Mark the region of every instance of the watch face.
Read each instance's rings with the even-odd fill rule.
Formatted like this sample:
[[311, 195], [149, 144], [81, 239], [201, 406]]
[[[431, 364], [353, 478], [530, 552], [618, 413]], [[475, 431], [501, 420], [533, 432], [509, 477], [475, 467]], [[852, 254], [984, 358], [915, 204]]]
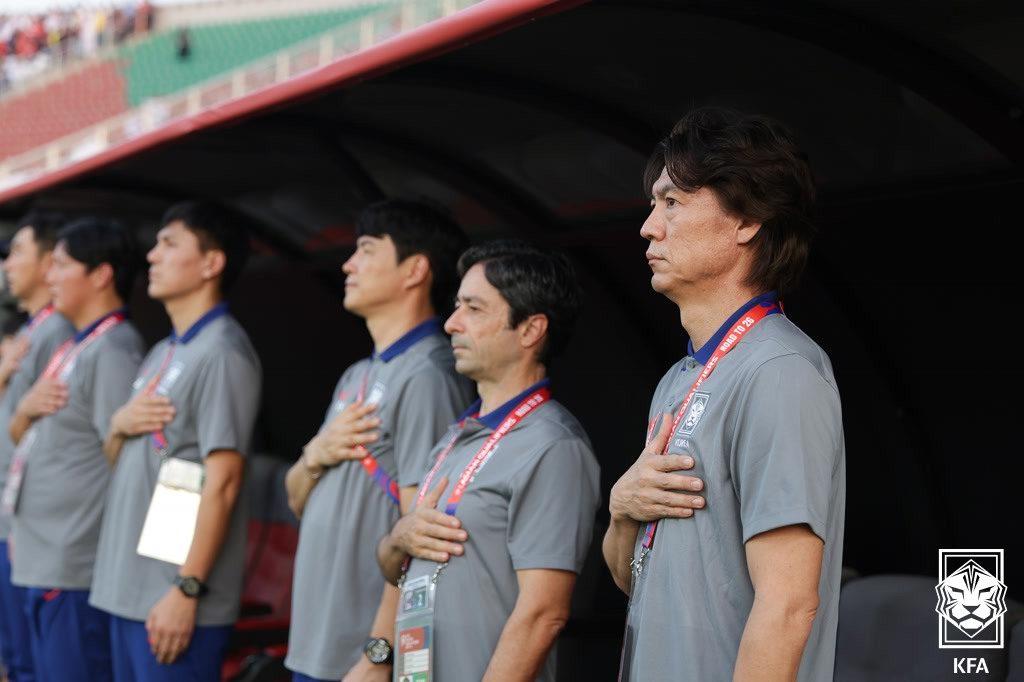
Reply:
[[180, 585], [182, 591], [186, 596], [193, 597], [198, 597], [200, 594], [201, 586], [198, 580], [190, 577], [191, 578], [185, 578], [181, 580]]
[[367, 656], [372, 663], [379, 664], [387, 662], [391, 654], [391, 647], [387, 640], [380, 638], [371, 640], [367, 643], [365, 651]]

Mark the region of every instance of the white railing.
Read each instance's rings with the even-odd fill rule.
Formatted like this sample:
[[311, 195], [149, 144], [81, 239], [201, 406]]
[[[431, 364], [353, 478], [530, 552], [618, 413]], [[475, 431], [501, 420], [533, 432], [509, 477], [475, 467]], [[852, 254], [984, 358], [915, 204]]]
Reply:
[[482, 0], [403, 0], [357, 20], [335, 28], [318, 36], [173, 94], [148, 99], [139, 106], [96, 124], [0, 162], [0, 191], [7, 190], [91, 157], [145, 134], [155, 131], [179, 120], [244, 97], [332, 63], [409, 30], [455, 13]]

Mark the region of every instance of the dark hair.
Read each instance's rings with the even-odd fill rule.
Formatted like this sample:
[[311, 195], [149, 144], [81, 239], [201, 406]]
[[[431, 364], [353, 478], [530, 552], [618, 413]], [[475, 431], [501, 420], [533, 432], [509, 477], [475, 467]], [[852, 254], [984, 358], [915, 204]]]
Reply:
[[422, 202], [406, 200], [386, 200], [370, 205], [361, 212], [356, 225], [356, 236], [379, 237], [388, 236], [395, 245], [399, 264], [413, 254], [422, 254], [428, 258], [432, 274], [431, 301], [436, 312], [442, 316], [450, 311], [458, 283], [456, 264], [461, 253], [469, 243], [466, 235], [454, 220], [441, 210]]
[[644, 176], [645, 194], [650, 197], [656, 181], [664, 168], [675, 186], [686, 192], [694, 192], [703, 187], [710, 188], [727, 211], [748, 220], [760, 222], [761, 228], [750, 244], [754, 250], [754, 262], [746, 283], [785, 294], [795, 288], [804, 269], [815, 230], [811, 217], [815, 196], [815, 185], [806, 156], [797, 146], [790, 132], [778, 122], [764, 116], [744, 114], [723, 108], [707, 107], [691, 111], [674, 126], [669, 136], [660, 142], [648, 161]]
[[236, 211], [216, 203], [195, 201], [184, 201], [171, 206], [163, 215], [160, 225], [165, 226], [178, 220], [197, 237], [200, 250], [204, 253], [210, 250], [221, 250], [225, 255], [225, 266], [220, 277], [220, 293], [226, 293], [235, 282], [247, 262], [249, 250], [249, 237], [245, 227], [247, 219]]
[[141, 259], [134, 235], [117, 222], [95, 217], [87, 217], [74, 220], [58, 232], [57, 240], [73, 259], [84, 264], [89, 273], [105, 262], [113, 269], [115, 291], [126, 302], [130, 294]]
[[564, 254], [540, 248], [518, 240], [497, 240], [469, 248], [459, 259], [458, 270], [460, 278], [475, 264], [482, 263], [487, 281], [496, 288], [510, 307], [509, 325], [514, 328], [531, 315], [544, 314], [548, 321], [547, 335], [538, 359], [545, 364], [563, 351], [570, 337], [581, 307], [582, 293], [571, 263]]
[[32, 229], [33, 239], [39, 250], [40, 254], [52, 251], [56, 245], [58, 232], [67, 221], [66, 216], [58, 213], [33, 211], [23, 217], [17, 224], [17, 231], [25, 227]]

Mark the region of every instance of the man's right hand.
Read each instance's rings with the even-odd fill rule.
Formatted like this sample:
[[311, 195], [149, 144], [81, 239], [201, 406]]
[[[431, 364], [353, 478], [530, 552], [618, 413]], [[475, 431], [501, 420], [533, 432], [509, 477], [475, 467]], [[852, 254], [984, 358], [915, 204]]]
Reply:
[[17, 413], [30, 421], [34, 420], [40, 417], [50, 415], [62, 409], [67, 402], [68, 396], [68, 390], [65, 384], [55, 378], [48, 378], [44, 377], [37, 380], [29, 391], [22, 398], [17, 408]]
[[436, 508], [441, 497], [448, 484], [447, 478], [442, 477], [434, 489], [428, 492], [420, 503], [409, 513], [400, 518], [391, 531], [391, 542], [393, 546], [414, 557], [440, 563], [447, 562], [452, 555], [459, 556], [464, 552], [463, 544], [469, 536], [462, 527], [459, 519]]
[[170, 400], [165, 396], [139, 393], [115, 412], [111, 419], [111, 429], [115, 434], [129, 438], [146, 433], [158, 431], [172, 421], [175, 415], [175, 409]]
[[376, 405], [355, 402], [348, 405], [323, 429], [308, 443], [303, 452], [304, 463], [309, 468], [330, 468], [344, 461], [362, 459], [365, 455], [364, 446], [379, 439], [379, 434], [375, 429], [380, 425], [381, 419], [370, 414], [376, 409]]
[[10, 378], [18, 369], [22, 360], [29, 350], [30, 344], [29, 339], [24, 334], [20, 334], [5, 341], [0, 345], [0, 387], [6, 386]]
[[675, 472], [694, 468], [694, 459], [687, 455], [662, 455], [671, 431], [672, 418], [671, 414], [663, 414], [658, 434], [647, 445], [634, 463], [613, 486], [609, 502], [609, 509], [613, 521], [628, 519], [639, 522], [647, 522], [667, 518], [677, 518], [693, 516], [694, 510], [704, 507], [704, 497], [682, 491], [701, 491], [704, 483], [698, 478], [681, 474]]

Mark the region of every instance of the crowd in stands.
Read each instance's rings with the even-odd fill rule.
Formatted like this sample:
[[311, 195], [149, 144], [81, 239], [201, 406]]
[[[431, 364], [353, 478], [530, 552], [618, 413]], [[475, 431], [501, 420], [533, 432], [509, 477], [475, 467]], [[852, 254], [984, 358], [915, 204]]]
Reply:
[[90, 56], [107, 46], [119, 43], [132, 36], [148, 32], [152, 26], [153, 9], [148, 0], [138, 0], [114, 6], [73, 10], [54, 10], [44, 14], [0, 15], [0, 92], [51, 67], [65, 63], [70, 59]]

